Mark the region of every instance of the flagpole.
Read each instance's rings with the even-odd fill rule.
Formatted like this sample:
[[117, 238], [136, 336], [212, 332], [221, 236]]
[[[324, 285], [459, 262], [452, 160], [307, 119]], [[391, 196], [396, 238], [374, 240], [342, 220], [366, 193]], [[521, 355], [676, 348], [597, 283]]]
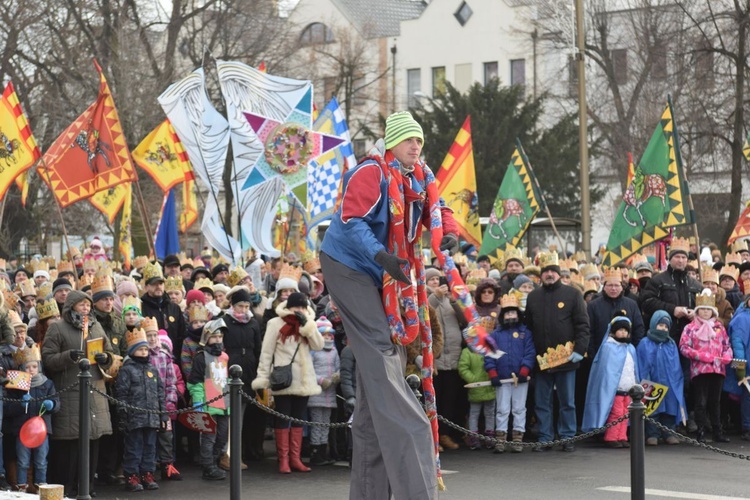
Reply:
[[7, 190], [6, 193], [0, 205], [0, 230], [2, 229], [4, 213], [5, 208], [8, 196]]
[[[71, 249], [72, 248], [70, 244], [60, 204], [58, 199], [52, 186], [51, 179], [49, 173], [49, 168], [43, 156], [40, 159], [47, 181], [49, 187], [56, 205], [61, 224], [61, 228], [64, 236], [65, 246], [67, 247], [69, 258], [72, 258]], [[77, 273], [73, 273], [76, 284], [76, 289], [80, 288], [79, 287], [78, 277]]]
[[147, 242], [151, 251], [156, 255], [155, 250], [155, 244], [153, 238], [153, 234], [151, 231], [150, 222], [148, 216], [139, 181], [139, 178], [134, 165], [135, 179], [133, 183], [135, 187], [138, 210], [141, 216], [146, 234]]
[[296, 203], [293, 203], [288, 220], [288, 227], [286, 232], [284, 244], [282, 249], [283, 251], [282, 256], [282, 260], [286, 256], [287, 252], [287, 247], [290, 234], [292, 229], [292, 225], [293, 219], [296, 209]]
[[680, 141], [674, 109], [671, 95], [668, 95], [668, 106], [669, 106], [673, 124], [675, 157], [682, 165], [682, 182], [684, 182], [684, 187], [688, 195], [688, 208], [690, 211], [690, 215], [693, 219], [693, 232], [698, 250], [698, 257], [700, 257], [700, 242], [696, 216], [692, 196], [687, 184], [686, 169], [683, 162], [680, 150]]

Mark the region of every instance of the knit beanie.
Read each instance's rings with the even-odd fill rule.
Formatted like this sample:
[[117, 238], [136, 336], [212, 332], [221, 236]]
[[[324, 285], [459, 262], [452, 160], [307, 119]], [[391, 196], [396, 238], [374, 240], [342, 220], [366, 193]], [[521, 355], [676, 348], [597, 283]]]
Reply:
[[57, 278], [53, 283], [53, 287], [52, 292], [53, 296], [57, 291], [64, 290], [72, 290], [72, 286], [68, 280], [64, 278]]
[[625, 329], [629, 334], [631, 331], [631, 321], [627, 317], [621, 316], [617, 316], [611, 321], [610, 326], [610, 334], [613, 335], [620, 329]]
[[325, 316], [322, 316], [317, 320], [316, 324], [318, 331], [321, 335], [327, 333], [331, 333], [331, 334], [335, 333], [331, 322]]
[[528, 283], [532, 283], [532, 281], [529, 277], [524, 274], [520, 274], [514, 279], [513, 284], [513, 286], [517, 291], [523, 284]]
[[114, 297], [115, 295], [113, 291], [109, 290], [102, 290], [93, 294], [92, 299], [95, 303], [102, 299], [109, 297]]
[[251, 303], [251, 295], [248, 289], [244, 286], [240, 286], [236, 288], [238, 289], [233, 289], [231, 293], [230, 300], [231, 304], [235, 305], [242, 302]]
[[122, 297], [123, 295], [130, 294], [138, 297], [139, 293], [136, 285], [134, 282], [127, 280], [122, 280], [117, 284], [116, 288], [116, 292], [118, 296]]
[[194, 301], [198, 300], [205, 305], [206, 301], [206, 297], [202, 291], [197, 289], [193, 289], [188, 291], [186, 297], [186, 304], [189, 305]]
[[422, 127], [416, 121], [408, 111], [401, 111], [390, 115], [386, 120], [385, 131], [385, 145], [386, 149], [390, 149], [407, 139], [414, 137], [421, 139], [424, 144], [424, 135]]
[[44, 270], [38, 270], [34, 272], [33, 277], [35, 278], [39, 277], [43, 277], [47, 279], [48, 281], [50, 278], [50, 276], [48, 272]]
[[173, 345], [172, 340], [169, 338], [167, 330], [161, 329], [158, 331], [159, 337], [158, 339], [161, 345], [165, 347], [170, 353], [173, 351]]
[[293, 307], [301, 307], [305, 308], [308, 307], [308, 301], [304, 294], [299, 292], [295, 292], [290, 294], [287, 300], [286, 308], [289, 309]]
[[432, 267], [431, 267], [425, 270], [425, 277], [426, 281], [428, 281], [434, 277], [440, 277], [441, 273], [439, 269]]

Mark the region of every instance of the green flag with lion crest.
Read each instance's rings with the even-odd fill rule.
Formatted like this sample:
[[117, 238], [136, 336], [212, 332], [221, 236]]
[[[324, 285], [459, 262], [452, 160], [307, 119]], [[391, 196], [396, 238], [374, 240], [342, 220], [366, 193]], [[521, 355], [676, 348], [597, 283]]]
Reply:
[[670, 97], [660, 120], [636, 169], [632, 180], [627, 187], [613, 224], [607, 245], [607, 252], [603, 260], [603, 265], [610, 266], [624, 260], [644, 247], [667, 236], [669, 232], [669, 228], [693, 223], [694, 215], [689, 208], [689, 192], [679, 148], [679, 140]]
[[544, 208], [544, 201], [536, 178], [519, 140], [516, 138], [516, 147], [504, 176], [492, 209], [483, 237], [479, 255], [487, 255], [493, 262], [501, 258], [504, 251], [509, 244], [516, 247], [540, 209]]

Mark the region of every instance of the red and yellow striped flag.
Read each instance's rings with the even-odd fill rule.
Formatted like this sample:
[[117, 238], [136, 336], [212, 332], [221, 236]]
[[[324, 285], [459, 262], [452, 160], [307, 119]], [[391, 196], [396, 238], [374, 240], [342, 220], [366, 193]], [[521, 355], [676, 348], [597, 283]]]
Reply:
[[482, 237], [478, 209], [478, 198], [476, 190], [476, 177], [471, 137], [470, 116], [467, 116], [440, 168], [436, 174], [436, 178], [439, 194], [454, 213], [454, 217], [460, 228], [460, 234], [466, 241], [479, 248], [482, 242]]
[[195, 178], [187, 154], [172, 125], [167, 118], [162, 123], [155, 128], [132, 152], [132, 157], [137, 164], [150, 175], [165, 193], [178, 184]]
[[41, 157], [41, 153], [34, 138], [11, 81], [7, 83], [0, 100], [0, 175], [0, 200], [4, 196], [11, 183], [15, 181], [22, 192], [22, 203], [25, 204], [28, 187], [26, 172]]

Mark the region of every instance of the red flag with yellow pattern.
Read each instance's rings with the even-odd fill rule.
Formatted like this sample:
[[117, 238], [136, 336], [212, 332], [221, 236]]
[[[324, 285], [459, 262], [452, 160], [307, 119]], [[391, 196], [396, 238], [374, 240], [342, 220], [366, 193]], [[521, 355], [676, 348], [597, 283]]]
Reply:
[[32, 133], [11, 81], [4, 88], [0, 103], [0, 200], [4, 196], [11, 183], [15, 181], [22, 192], [22, 202], [24, 206], [28, 189], [26, 173], [42, 155]]
[[83, 199], [88, 199], [96, 193], [124, 183], [136, 180], [136, 176], [117, 111], [106, 79], [99, 64], [94, 60], [100, 83], [98, 97], [54, 142], [44, 155], [42, 164], [37, 169], [39, 175], [51, 189], [63, 208]]
[[436, 174], [436, 178], [439, 194], [453, 211], [454, 220], [459, 224], [461, 236], [468, 242], [478, 248], [481, 246], [482, 236], [478, 210], [478, 201], [475, 169], [471, 137], [470, 116], [467, 116], [440, 168]]

